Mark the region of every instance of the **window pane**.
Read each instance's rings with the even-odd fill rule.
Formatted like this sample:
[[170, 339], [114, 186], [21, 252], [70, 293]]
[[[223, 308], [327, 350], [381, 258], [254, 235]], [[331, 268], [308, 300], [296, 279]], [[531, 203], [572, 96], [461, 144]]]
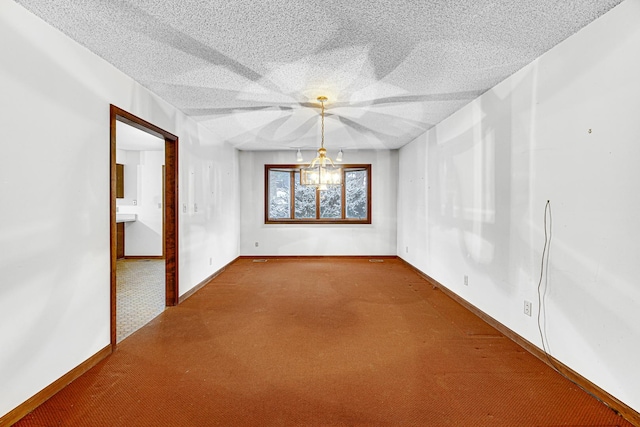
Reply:
[[300, 172], [295, 172], [295, 218], [316, 218], [316, 192], [315, 187], [300, 185]]
[[346, 209], [346, 218], [353, 219], [363, 219], [367, 217], [367, 170], [360, 170], [358, 171], [347, 171], [345, 174]]
[[330, 186], [325, 190], [320, 191], [320, 218], [341, 218], [341, 186]]
[[269, 219], [287, 219], [291, 217], [290, 212], [290, 172], [286, 171], [281, 171], [269, 170]]
[[265, 215], [265, 223], [277, 224], [292, 223], [311, 224], [315, 223], [332, 224], [371, 224], [371, 214], [369, 206], [371, 205], [371, 166], [358, 164], [348, 165], [341, 165], [343, 181], [343, 186], [329, 186], [323, 190], [319, 190], [313, 186], [304, 186], [300, 184], [300, 165], [287, 164], [265, 165], [266, 180]]

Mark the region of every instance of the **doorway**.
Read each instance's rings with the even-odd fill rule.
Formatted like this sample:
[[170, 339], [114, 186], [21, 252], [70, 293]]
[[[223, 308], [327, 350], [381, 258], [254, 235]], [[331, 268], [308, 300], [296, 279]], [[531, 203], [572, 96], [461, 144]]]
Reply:
[[[118, 178], [118, 173], [123, 173], [117, 166], [117, 140], [118, 128], [122, 134], [124, 128], [122, 124], [130, 126], [160, 139], [160, 144], [164, 143], [164, 160], [162, 189], [159, 196], [162, 201], [153, 201], [162, 208], [161, 219], [162, 237], [159, 243], [161, 255], [149, 257], [133, 257], [133, 261], [155, 261], [155, 267], [151, 264], [135, 266], [150, 272], [154, 271], [160, 275], [164, 274], [164, 306], [172, 306], [178, 304], [178, 256], [177, 251], [178, 221], [177, 150], [178, 137], [115, 106], [111, 105], [110, 112], [111, 188], [110, 210], [111, 214], [111, 345], [113, 350], [117, 344], [119, 335], [117, 323], [118, 319], [118, 235], [123, 233], [122, 229], [124, 225], [120, 220], [132, 220], [125, 215], [117, 215], [118, 208], [116, 198], [122, 190], [117, 184], [123, 180]], [[164, 271], [157, 271], [159, 265], [158, 260], [163, 260], [161, 267]], [[130, 199], [129, 204], [137, 205], [137, 199]], [[149, 158], [158, 157], [158, 152], [153, 156], [150, 152]], [[140, 174], [139, 170], [134, 172], [134, 177]], [[142, 226], [139, 230], [146, 230]]]

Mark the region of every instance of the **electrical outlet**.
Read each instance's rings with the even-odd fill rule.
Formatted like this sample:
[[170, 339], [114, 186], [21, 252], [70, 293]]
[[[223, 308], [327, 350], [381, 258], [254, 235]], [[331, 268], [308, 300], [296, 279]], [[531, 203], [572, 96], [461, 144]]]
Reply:
[[255, 247], [258, 247], [259, 246], [259, 242], [256, 241], [255, 243]]
[[532, 303], [529, 301], [525, 300], [524, 303], [524, 314], [530, 317], [532, 316]]
[[209, 260], [209, 265], [212, 265], [212, 257], [210, 257]]
[[186, 213], [187, 211], [187, 205], [185, 204], [183, 204], [183, 213]]
[[137, 205], [137, 200], [133, 200], [133, 205]]
[[198, 212], [198, 208], [197, 204], [194, 204], [194, 212]]
[[405, 251], [407, 253], [409, 253], [409, 249], [408, 246], [406, 246]]
[[464, 277], [464, 285], [467, 286], [468, 286], [468, 277], [466, 274]]

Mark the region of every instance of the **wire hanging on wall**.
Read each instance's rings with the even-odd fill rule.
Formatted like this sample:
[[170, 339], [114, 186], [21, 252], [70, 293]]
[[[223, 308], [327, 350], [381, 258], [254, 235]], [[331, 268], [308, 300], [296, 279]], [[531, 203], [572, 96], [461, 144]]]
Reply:
[[560, 369], [556, 364], [553, 357], [550, 353], [549, 344], [546, 334], [546, 313], [545, 300], [548, 288], [549, 281], [548, 274], [549, 266], [550, 250], [552, 235], [552, 220], [551, 205], [549, 200], [546, 201], [544, 212], [544, 218], [543, 222], [544, 228], [544, 244], [541, 258], [540, 273], [538, 284], [538, 312], [537, 321], [542, 345], [542, 349], [547, 359], [549, 366], [572, 383], [597, 400], [602, 400], [588, 389], [567, 374], [564, 369]]
[[[544, 228], [544, 244], [541, 258], [540, 273], [537, 290], [538, 294], [538, 311], [537, 322], [541, 340], [542, 348], [549, 363], [556, 371], [559, 371], [551, 359], [549, 352], [548, 340], [545, 333], [546, 329], [546, 309], [544, 305], [546, 294], [548, 287], [548, 272], [550, 248], [552, 234], [551, 230], [552, 222], [551, 208], [550, 201], [547, 199], [544, 210], [544, 218], [543, 222]], [[542, 286], [544, 281], [544, 289]]]

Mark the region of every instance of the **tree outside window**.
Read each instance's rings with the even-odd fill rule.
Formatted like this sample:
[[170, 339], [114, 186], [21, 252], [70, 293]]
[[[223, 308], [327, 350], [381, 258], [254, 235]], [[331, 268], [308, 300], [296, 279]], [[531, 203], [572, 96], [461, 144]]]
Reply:
[[371, 194], [371, 165], [343, 165], [343, 185], [326, 187], [328, 189], [321, 190], [311, 186], [300, 185], [300, 178], [299, 165], [265, 165], [265, 223], [353, 223], [371, 224], [370, 212]]

